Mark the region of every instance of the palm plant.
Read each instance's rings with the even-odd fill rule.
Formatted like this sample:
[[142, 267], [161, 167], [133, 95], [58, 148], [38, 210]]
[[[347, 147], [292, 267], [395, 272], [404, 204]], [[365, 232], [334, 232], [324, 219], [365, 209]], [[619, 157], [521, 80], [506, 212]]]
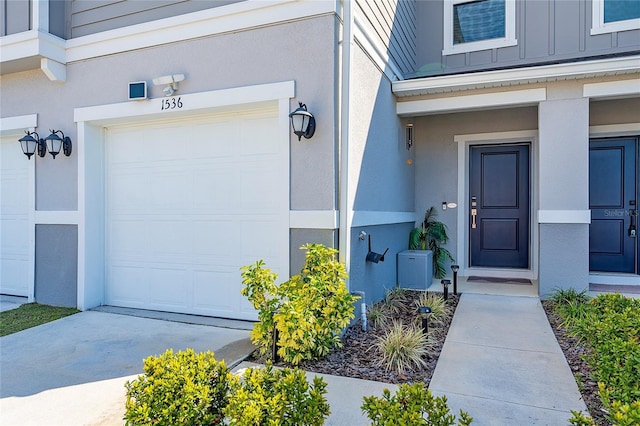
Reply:
[[431, 250], [433, 254], [433, 270], [435, 278], [444, 278], [446, 274], [446, 270], [445, 265], [447, 261], [453, 262], [455, 261], [450, 252], [440, 245], [448, 243], [447, 226], [442, 222], [436, 220], [437, 210], [432, 206], [426, 210], [424, 220], [420, 226], [413, 229], [410, 234], [409, 245], [409, 249], [414, 250]]

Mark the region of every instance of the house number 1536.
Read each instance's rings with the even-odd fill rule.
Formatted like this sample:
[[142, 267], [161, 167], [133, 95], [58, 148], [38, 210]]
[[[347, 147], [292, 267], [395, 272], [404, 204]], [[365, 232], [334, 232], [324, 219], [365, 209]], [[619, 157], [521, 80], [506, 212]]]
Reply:
[[175, 98], [166, 99], [168, 98], [162, 99], [161, 110], [165, 110], [180, 109], [184, 106], [181, 100], [181, 97], [176, 97], [178, 98], [173, 97]]

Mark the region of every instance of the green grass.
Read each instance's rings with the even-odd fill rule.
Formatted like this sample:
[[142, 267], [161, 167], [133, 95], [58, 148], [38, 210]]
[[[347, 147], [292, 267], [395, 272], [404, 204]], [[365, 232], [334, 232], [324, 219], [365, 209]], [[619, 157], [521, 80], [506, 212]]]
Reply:
[[81, 312], [74, 308], [57, 307], [32, 303], [22, 305], [18, 308], [0, 313], [0, 336], [4, 336], [33, 327], [53, 321], [79, 312]]

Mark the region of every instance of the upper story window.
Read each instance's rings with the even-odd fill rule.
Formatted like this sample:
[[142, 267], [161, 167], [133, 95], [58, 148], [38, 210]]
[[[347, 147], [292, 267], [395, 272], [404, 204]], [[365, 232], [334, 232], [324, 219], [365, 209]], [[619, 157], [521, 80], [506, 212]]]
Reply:
[[515, 34], [515, 0], [445, 0], [444, 15], [444, 44], [443, 55], [447, 55], [517, 45]]
[[592, 23], [591, 34], [593, 35], [627, 30], [640, 29], [640, 0], [592, 0]]

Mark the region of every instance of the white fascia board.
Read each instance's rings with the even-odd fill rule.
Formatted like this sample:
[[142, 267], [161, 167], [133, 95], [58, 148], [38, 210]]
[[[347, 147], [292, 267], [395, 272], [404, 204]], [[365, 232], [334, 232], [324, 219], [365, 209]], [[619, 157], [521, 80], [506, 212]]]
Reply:
[[392, 87], [393, 93], [398, 97], [430, 94], [445, 91], [465, 90], [469, 89], [556, 80], [560, 78], [578, 78], [599, 75], [614, 75], [622, 73], [634, 73], [640, 71], [640, 54], [635, 56], [562, 64], [558, 64], [516, 69], [500, 70], [443, 76], [429, 77], [393, 82]]
[[292, 229], [321, 229], [334, 230], [339, 228], [339, 212], [336, 210], [291, 210], [289, 213], [289, 227]]
[[415, 223], [416, 219], [416, 212], [377, 211], [365, 211], [357, 210], [353, 212], [353, 217], [351, 223], [352, 228], [358, 227], [371, 226], [405, 223]]
[[236, 31], [323, 14], [336, 13], [337, 2], [329, 0], [306, 1], [302, 0], [250, 0], [196, 12], [139, 24], [67, 40], [67, 61], [72, 62], [127, 51], [208, 36]]
[[7, 135], [19, 134], [26, 130], [34, 130], [37, 126], [38, 118], [37, 114], [30, 114], [28, 115], [16, 116], [0, 118], [0, 135], [4, 136]]
[[66, 44], [65, 40], [51, 34], [35, 30], [32, 30], [2, 37], [0, 37], [0, 62], [7, 62], [35, 56], [39, 56], [50, 59], [63, 64], [66, 63]]
[[79, 215], [78, 211], [43, 211], [39, 210], [35, 212], [35, 224], [66, 224], [77, 225], [79, 222]]
[[628, 80], [614, 81], [609, 82], [593, 83], [584, 84], [583, 89], [583, 97], [594, 98], [611, 98], [636, 95], [640, 94], [640, 79], [632, 79]]
[[591, 224], [591, 210], [538, 210], [538, 223], [543, 223], [577, 224]]
[[[74, 122], [91, 122], [105, 124], [115, 123], [120, 119], [129, 119], [133, 117], [143, 118], [147, 117], [156, 118], [163, 115], [178, 114], [191, 114], [198, 111], [244, 104], [249, 104], [272, 101], [279, 99], [289, 99], [295, 97], [295, 81], [287, 81], [275, 83], [265, 84], [182, 95], [177, 95], [170, 98], [163, 97], [141, 101], [132, 101], [113, 104], [79, 108], [74, 109]], [[179, 109], [169, 109], [162, 111], [162, 103], [167, 99], [176, 99], [179, 98], [183, 107]]]
[[542, 101], [546, 100], [546, 88], [538, 88], [534, 89], [517, 90], [494, 93], [490, 93], [421, 100], [402, 102], [398, 102], [396, 106], [398, 116], [406, 116], [438, 114], [455, 111], [466, 111], [479, 109], [496, 108], [512, 106], [534, 105]]

